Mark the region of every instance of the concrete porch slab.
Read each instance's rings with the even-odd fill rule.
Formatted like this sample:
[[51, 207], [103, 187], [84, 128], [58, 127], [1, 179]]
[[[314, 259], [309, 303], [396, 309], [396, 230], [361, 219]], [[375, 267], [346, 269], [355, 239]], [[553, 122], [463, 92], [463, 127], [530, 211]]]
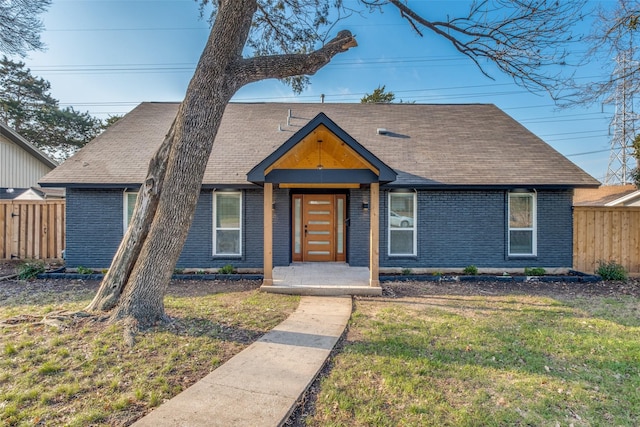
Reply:
[[365, 267], [352, 267], [345, 263], [294, 263], [289, 266], [273, 268], [273, 285], [267, 286], [261, 286], [261, 290], [265, 292], [286, 294], [301, 295], [331, 296], [348, 295], [378, 296], [382, 295], [382, 287], [369, 285], [369, 269]]

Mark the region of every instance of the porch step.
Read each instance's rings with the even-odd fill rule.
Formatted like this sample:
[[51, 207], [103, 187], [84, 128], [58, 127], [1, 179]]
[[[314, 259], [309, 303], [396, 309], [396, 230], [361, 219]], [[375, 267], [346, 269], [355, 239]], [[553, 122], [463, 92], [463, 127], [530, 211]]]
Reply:
[[312, 285], [296, 286], [274, 285], [266, 286], [262, 285], [260, 289], [261, 291], [269, 293], [275, 293], [292, 295], [315, 296], [341, 296], [345, 295], [360, 296], [382, 296], [382, 287], [358, 286], [320, 286]]

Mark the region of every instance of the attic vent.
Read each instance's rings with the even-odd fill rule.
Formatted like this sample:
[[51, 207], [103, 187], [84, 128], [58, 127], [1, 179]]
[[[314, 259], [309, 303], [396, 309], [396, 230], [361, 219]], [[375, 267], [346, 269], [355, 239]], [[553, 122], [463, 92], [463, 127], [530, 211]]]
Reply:
[[377, 134], [382, 135], [386, 135], [388, 132], [389, 131], [385, 128], [377, 128]]

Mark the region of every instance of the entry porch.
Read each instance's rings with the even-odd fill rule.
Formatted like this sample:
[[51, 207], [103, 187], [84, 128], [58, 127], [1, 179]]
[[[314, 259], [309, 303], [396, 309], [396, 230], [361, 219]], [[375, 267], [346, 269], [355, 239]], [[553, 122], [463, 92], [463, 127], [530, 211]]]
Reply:
[[306, 262], [302, 263], [293, 263], [288, 266], [276, 267], [272, 268], [272, 285], [261, 285], [261, 290], [266, 292], [299, 295], [317, 295], [332, 296], [345, 295], [378, 296], [382, 295], [382, 288], [378, 286], [370, 286], [370, 270], [366, 267], [352, 267], [345, 263]]

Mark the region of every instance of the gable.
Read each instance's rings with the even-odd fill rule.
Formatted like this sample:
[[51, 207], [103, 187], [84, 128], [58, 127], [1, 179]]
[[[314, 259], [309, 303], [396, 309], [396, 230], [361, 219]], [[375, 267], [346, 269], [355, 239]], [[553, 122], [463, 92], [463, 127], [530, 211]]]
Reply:
[[24, 188], [35, 186], [40, 179], [58, 165], [25, 139], [0, 121], [0, 187], [14, 188]]
[[298, 184], [329, 184], [335, 186], [339, 184], [364, 184], [374, 182], [386, 182], [395, 181], [396, 172], [360, 144], [323, 113], [319, 113], [315, 118], [310, 121], [277, 149], [252, 169], [247, 175], [248, 180], [255, 183], [276, 182], [285, 187], [292, 187]]
[[284, 155], [267, 168], [266, 167], [265, 174], [275, 169], [314, 169], [319, 167], [329, 169], [368, 169], [379, 175], [379, 170], [359, 155], [356, 151], [330, 131], [325, 125], [321, 124], [293, 147]]

